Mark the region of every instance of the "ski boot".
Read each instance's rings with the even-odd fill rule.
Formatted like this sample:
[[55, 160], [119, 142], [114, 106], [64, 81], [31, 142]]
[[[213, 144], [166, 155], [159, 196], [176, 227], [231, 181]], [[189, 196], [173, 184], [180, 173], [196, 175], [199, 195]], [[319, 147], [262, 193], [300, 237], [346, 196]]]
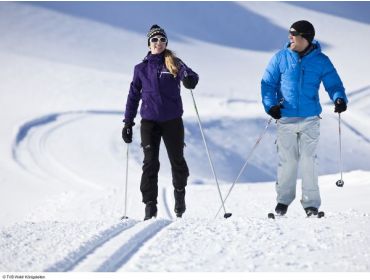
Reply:
[[280, 216], [282, 216], [286, 214], [288, 207], [289, 206], [281, 203], [278, 203], [275, 209], [276, 214]]
[[[285, 215], [287, 211], [288, 207], [289, 206], [281, 203], [278, 203], [275, 208], [275, 210], [276, 216], [280, 216], [281, 217]], [[268, 214], [268, 218], [271, 219], [275, 219], [275, 214], [271, 212], [269, 213]]]
[[314, 216], [318, 218], [321, 218], [325, 216], [325, 212], [321, 211], [318, 211], [318, 209], [314, 207], [309, 207], [305, 208], [305, 210], [307, 217], [311, 217]]
[[186, 210], [185, 197], [185, 188], [181, 188], [183, 189], [176, 189], [174, 190], [175, 204], [174, 210], [176, 214], [177, 217], [182, 217], [182, 215], [185, 211]]
[[316, 216], [318, 215], [318, 209], [314, 207], [308, 207], [304, 209], [306, 213], [307, 217], [309, 217], [313, 215]]
[[146, 203], [145, 212], [145, 214], [144, 221], [152, 218], [157, 216], [157, 207], [155, 202], [151, 201], [150, 201]]

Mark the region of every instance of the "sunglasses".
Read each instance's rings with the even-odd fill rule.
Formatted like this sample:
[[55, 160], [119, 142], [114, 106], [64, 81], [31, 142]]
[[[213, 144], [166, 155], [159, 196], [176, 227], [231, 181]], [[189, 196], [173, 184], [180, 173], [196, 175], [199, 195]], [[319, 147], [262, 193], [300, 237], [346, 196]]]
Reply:
[[162, 42], [160, 43], [165, 43], [167, 42], [167, 38], [163, 37], [157, 38], [159, 37], [154, 37], [150, 39], [150, 42], [153, 43]]
[[293, 30], [295, 31], [289, 30], [289, 34], [293, 36], [299, 36], [303, 34], [304, 33], [301, 33], [297, 31]]

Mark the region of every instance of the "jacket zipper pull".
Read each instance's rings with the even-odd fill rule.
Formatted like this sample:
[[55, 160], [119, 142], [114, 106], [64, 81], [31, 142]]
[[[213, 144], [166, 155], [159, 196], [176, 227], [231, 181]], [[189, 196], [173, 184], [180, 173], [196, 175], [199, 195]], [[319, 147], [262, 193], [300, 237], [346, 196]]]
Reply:
[[161, 68], [157, 68], [157, 73], [159, 74], [159, 78], [161, 78], [163, 70], [162, 72]]

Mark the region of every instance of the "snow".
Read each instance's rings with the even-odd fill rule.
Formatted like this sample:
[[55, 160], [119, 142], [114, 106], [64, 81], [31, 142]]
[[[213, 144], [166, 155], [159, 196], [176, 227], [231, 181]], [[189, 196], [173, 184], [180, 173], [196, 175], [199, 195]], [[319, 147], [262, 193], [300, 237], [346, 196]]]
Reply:
[[[296, 3], [264, 2], [182, 3], [160, 4], [161, 10], [152, 14], [145, 12], [145, 23], [134, 20], [136, 9], [150, 4], [146, 2], [95, 4], [89, 1], [90, 12], [72, 2], [35, 4], [0, 2], [0, 62], [0, 114], [2, 122], [0, 129], [0, 272], [92, 272], [96, 271], [137, 272], [283, 272], [368, 272], [370, 268], [370, 207], [368, 201], [370, 193], [370, 135], [369, 124], [370, 86], [368, 78], [370, 25], [362, 17], [370, 5], [353, 3], [350, 7], [336, 2], [336, 13], [331, 14], [317, 3], [315, 9]], [[171, 170], [164, 147], [161, 146], [159, 184], [158, 218], [143, 222], [144, 211], [139, 186], [143, 156], [140, 147], [140, 117], [134, 127], [134, 142], [130, 145], [129, 160], [127, 220], [119, 220], [123, 216], [126, 159], [126, 146], [120, 138], [124, 106], [134, 65], [146, 54], [145, 30], [155, 21], [169, 31], [169, 47], [200, 75], [200, 82], [194, 94], [223, 196], [227, 193], [268, 120], [260, 101], [260, 80], [265, 67], [275, 51], [283, 45], [287, 29], [292, 22], [302, 18], [312, 21], [317, 29], [317, 38], [341, 75], [350, 101], [348, 109], [342, 116], [344, 187], [339, 189], [334, 183], [340, 178], [338, 160], [338, 120], [325, 91], [321, 89], [323, 109], [319, 152], [322, 207], [326, 215], [323, 219], [306, 218], [299, 201], [301, 181], [297, 182], [297, 198], [290, 207], [286, 218], [267, 220], [267, 214], [276, 206], [274, 184], [277, 161], [275, 142], [276, 124], [271, 124], [226, 203], [226, 210], [233, 213], [232, 218], [215, 217], [220, 205], [220, 200], [208, 162], [190, 95], [182, 88], [186, 142], [185, 154], [191, 173], [186, 197], [187, 209], [182, 219], [175, 218]], [[125, 18], [116, 22], [105, 13], [126, 7]], [[180, 19], [188, 18], [192, 10], [194, 19], [187, 21], [188, 30]], [[219, 18], [231, 19], [225, 28]], [[266, 46], [266, 37], [271, 39], [271, 46]], [[105, 12], [97, 13], [97, 9], [103, 7]], [[165, 23], [157, 22], [162, 17]]]

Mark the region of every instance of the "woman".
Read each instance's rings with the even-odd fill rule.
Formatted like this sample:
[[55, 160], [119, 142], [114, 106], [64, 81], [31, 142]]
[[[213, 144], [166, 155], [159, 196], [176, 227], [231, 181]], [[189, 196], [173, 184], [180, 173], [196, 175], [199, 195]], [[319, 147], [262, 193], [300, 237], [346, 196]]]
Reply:
[[146, 204], [144, 221], [157, 216], [158, 174], [160, 166], [159, 157], [159, 152], [161, 137], [163, 139], [171, 165], [175, 202], [175, 212], [178, 218], [186, 211], [185, 198], [185, 189], [189, 172], [183, 153], [184, 143], [184, 128], [182, 118], [183, 110], [180, 92], [180, 80], [187, 89], [194, 89], [198, 82], [198, 75], [189, 68], [167, 48], [168, 40], [165, 30], [157, 25], [153, 25], [147, 34], [150, 51], [141, 63], [135, 66], [133, 79], [127, 99], [125, 115], [125, 125], [122, 131], [122, 138], [127, 143], [132, 143], [132, 129], [140, 100], [142, 100], [140, 111], [141, 119], [141, 143], [144, 153], [143, 170], [140, 187], [142, 194], [142, 201]]

